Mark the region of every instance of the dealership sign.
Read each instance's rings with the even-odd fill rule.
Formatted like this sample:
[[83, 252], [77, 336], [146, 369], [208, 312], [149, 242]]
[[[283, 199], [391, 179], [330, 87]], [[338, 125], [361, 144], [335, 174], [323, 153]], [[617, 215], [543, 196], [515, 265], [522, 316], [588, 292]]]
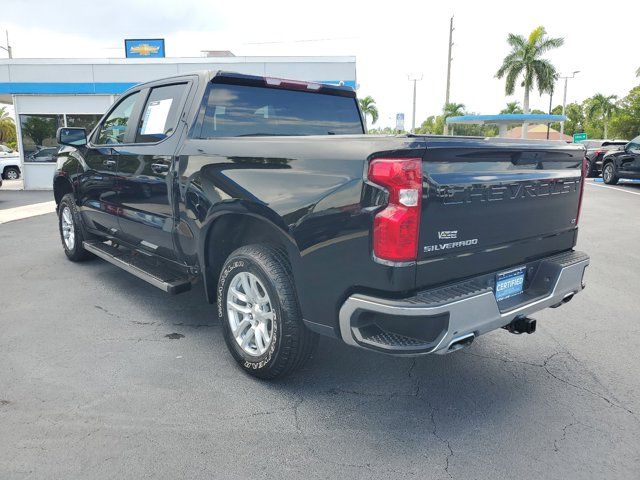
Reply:
[[127, 58], [161, 58], [165, 57], [165, 50], [164, 39], [125, 39], [125, 53]]

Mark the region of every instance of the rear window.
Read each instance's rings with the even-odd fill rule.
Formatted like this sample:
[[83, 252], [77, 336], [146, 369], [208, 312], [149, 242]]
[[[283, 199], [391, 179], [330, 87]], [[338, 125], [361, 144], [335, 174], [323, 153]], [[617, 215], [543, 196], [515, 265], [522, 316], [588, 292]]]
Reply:
[[355, 98], [345, 97], [312, 92], [240, 85], [210, 84], [203, 103], [201, 131], [194, 136], [201, 138], [252, 136], [293, 135], [363, 134], [363, 129]]

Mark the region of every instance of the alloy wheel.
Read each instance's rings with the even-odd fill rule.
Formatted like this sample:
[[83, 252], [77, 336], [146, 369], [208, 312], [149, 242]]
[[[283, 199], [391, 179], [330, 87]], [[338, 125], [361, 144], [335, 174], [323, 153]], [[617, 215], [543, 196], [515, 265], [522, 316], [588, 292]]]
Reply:
[[237, 273], [228, 284], [227, 305], [227, 319], [234, 338], [242, 350], [249, 355], [257, 357], [263, 355], [269, 348], [273, 339], [275, 316], [270, 298], [263, 284], [254, 274], [245, 271]]
[[75, 229], [72, 214], [70, 208], [67, 206], [65, 206], [62, 211], [61, 218], [61, 226], [63, 239], [66, 247], [69, 251], [73, 251], [75, 244]]

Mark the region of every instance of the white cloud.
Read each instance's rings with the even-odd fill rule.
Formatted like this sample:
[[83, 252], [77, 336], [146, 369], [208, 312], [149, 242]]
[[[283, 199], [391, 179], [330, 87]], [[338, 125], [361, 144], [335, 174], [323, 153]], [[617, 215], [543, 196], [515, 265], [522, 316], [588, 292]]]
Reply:
[[[458, 0], [454, 3], [409, 1], [379, 4], [352, 2], [251, 1], [233, 2], [146, 0], [142, 2], [107, 2], [97, 10], [87, 10], [76, 18], [71, 12], [86, 8], [87, 2], [65, 2], [63, 8], [56, 2], [40, 2], [57, 8], [42, 7], [11, 1], [4, 7], [1, 28], [9, 28], [16, 57], [105, 57], [123, 56], [123, 38], [154, 35], [165, 38], [169, 56], [198, 56], [203, 49], [231, 50], [238, 55], [356, 55], [360, 96], [372, 95], [378, 104], [382, 126], [393, 125], [396, 112], [404, 112], [407, 126], [411, 121], [411, 85], [407, 78], [409, 73], [422, 72], [425, 78], [418, 85], [417, 123], [440, 110], [444, 101], [449, 16], [455, 15], [451, 100], [466, 104], [467, 110], [482, 113], [497, 113], [507, 101], [522, 99], [521, 89], [513, 98], [504, 98], [504, 81], [495, 79], [494, 75], [508, 49], [505, 39], [509, 32], [527, 34], [538, 25], [544, 25], [550, 35], [565, 37], [565, 46], [548, 54], [548, 58], [562, 71], [582, 71], [569, 85], [568, 101], [581, 100], [597, 92], [622, 96], [638, 82], [634, 72], [639, 66], [637, 28], [621, 26], [624, 19], [640, 18], [640, 3], [611, 0], [605, 6], [600, 2], [586, 1], [579, 3], [542, 0], [524, 3]], [[539, 97], [537, 93], [532, 96], [532, 108], [548, 109], [548, 96]], [[555, 104], [560, 103], [562, 86], [558, 87]], [[92, 21], [100, 24], [95, 34], [91, 33]]]

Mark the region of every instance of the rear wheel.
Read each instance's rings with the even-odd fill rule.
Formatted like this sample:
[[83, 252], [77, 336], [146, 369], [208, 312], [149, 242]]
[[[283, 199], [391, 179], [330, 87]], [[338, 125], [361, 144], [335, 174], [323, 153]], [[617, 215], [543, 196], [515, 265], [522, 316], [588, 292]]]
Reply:
[[588, 160], [587, 173], [587, 178], [591, 178], [599, 176], [598, 175], [597, 168], [595, 162], [595, 160]]
[[73, 262], [82, 261], [93, 257], [83, 246], [83, 241], [85, 240], [80, 222], [80, 217], [72, 194], [67, 194], [61, 200], [58, 207], [59, 227], [61, 239], [64, 251], [67, 257]]
[[602, 177], [605, 184], [614, 185], [618, 183], [619, 178], [616, 173], [615, 168], [612, 162], [609, 162], [604, 165], [603, 170]]
[[238, 249], [231, 254], [223, 267], [218, 284], [217, 308], [227, 346], [233, 357], [243, 370], [256, 377], [270, 379], [286, 375], [301, 367], [310, 358], [317, 343], [317, 335], [304, 327], [288, 261], [282, 253], [273, 247], [262, 245], [250, 245]]
[[19, 179], [20, 175], [20, 173], [18, 169], [14, 167], [7, 167], [4, 171], [4, 175], [3, 175], [5, 180], [15, 180]]

